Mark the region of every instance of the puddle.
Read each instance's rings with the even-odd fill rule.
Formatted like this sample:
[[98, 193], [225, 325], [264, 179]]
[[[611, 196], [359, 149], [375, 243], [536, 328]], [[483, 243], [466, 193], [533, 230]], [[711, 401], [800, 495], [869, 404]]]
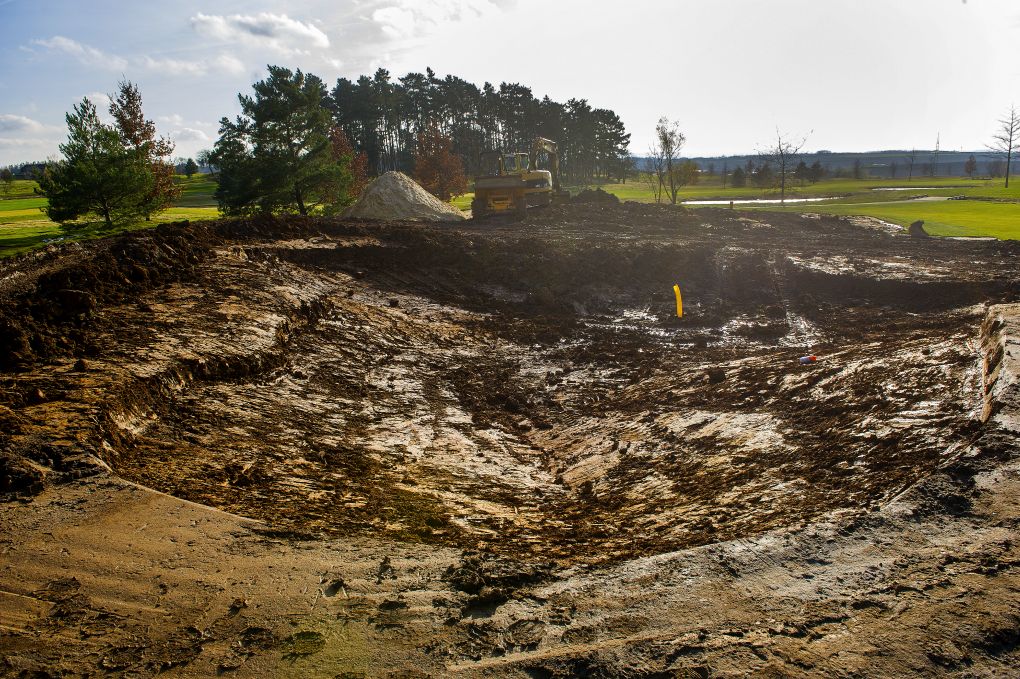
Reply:
[[837, 199], [839, 196], [830, 196], [828, 197], [796, 198], [778, 199], [748, 199], [726, 200], [691, 200], [681, 201], [686, 205], [727, 205], [732, 204], [736, 205], [753, 204], [776, 204], [817, 202]]
[[905, 187], [877, 187], [870, 189], [873, 191], [907, 191], [916, 190], [920, 191], [929, 190], [936, 190], [952, 188], [964, 188], [962, 187], [927, 187], [907, 186]]

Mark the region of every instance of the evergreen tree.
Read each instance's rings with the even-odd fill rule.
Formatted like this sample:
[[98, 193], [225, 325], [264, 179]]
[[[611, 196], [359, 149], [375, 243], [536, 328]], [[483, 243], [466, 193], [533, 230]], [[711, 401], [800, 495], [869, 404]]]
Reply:
[[140, 200], [139, 209], [147, 220], [154, 214], [166, 210], [181, 193], [181, 188], [174, 183], [175, 166], [170, 160], [174, 147], [173, 142], [165, 137], [156, 138], [155, 124], [143, 116], [141, 96], [137, 86], [129, 81], [120, 81], [117, 97], [111, 97], [110, 113], [114, 117], [122, 145], [148, 165], [151, 176], [150, 191]]
[[65, 116], [68, 127], [68, 141], [59, 147], [64, 160], [48, 165], [40, 177], [38, 192], [49, 200], [45, 213], [53, 221], [64, 223], [94, 214], [101, 216], [107, 226], [151, 214], [149, 199], [153, 193], [155, 184], [147, 158], [135, 149], [125, 147], [117, 130], [101, 122], [94, 104], [86, 98]]
[[185, 174], [189, 179], [198, 172], [199, 168], [197, 164], [194, 159], [189, 157], [185, 163], [183, 168]]
[[336, 125], [342, 129], [357, 151], [365, 154], [371, 171], [377, 174], [393, 168], [413, 172], [414, 152], [419, 132], [434, 123], [442, 135], [451, 139], [451, 152], [465, 159], [468, 173], [476, 173], [479, 155], [483, 150], [527, 151], [536, 135], [559, 143], [561, 171], [565, 180], [586, 183], [595, 177], [623, 177], [629, 166], [629, 137], [620, 118], [612, 111], [592, 107], [585, 99], [571, 99], [564, 105], [545, 97], [538, 99], [528, 87], [518, 83], [484, 84], [481, 88], [453, 75], [440, 79], [431, 69], [394, 79], [387, 70], [380, 69], [372, 76], [362, 76], [355, 82], [341, 77], [331, 92], [327, 103]]
[[735, 188], [742, 188], [746, 186], [747, 178], [746, 173], [743, 168], [737, 167], [733, 172], [731, 178], [731, 185]]
[[2, 184], [2, 189], [5, 196], [9, 195], [13, 187], [14, 177], [13, 171], [8, 167], [1, 169], [0, 172], [0, 184]]
[[225, 118], [220, 121], [220, 136], [214, 150], [215, 163], [220, 167], [220, 184], [215, 194], [223, 212], [230, 215], [282, 212], [296, 212], [305, 216], [318, 207], [334, 204], [346, 195], [351, 182], [350, 161], [345, 158], [335, 159], [330, 138], [331, 118], [329, 109], [324, 106], [328, 92], [318, 76], [269, 65], [269, 77], [254, 84], [254, 96], [238, 95], [242, 113], [233, 122]]
[[794, 178], [798, 180], [802, 185], [810, 179], [811, 172], [806, 163], [802, 160], [797, 165], [793, 173]]
[[811, 183], [816, 183], [822, 179], [825, 174], [825, 170], [819, 161], [816, 160], [809, 168], [809, 179]]

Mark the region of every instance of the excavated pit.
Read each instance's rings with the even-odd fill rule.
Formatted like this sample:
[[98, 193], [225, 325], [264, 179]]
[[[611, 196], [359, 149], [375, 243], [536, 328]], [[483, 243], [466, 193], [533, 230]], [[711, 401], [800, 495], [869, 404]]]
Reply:
[[[460, 229], [399, 224], [323, 222], [299, 226], [316, 234], [220, 247], [171, 284], [152, 285], [135, 300], [103, 308], [84, 343], [91, 349], [91, 372], [69, 378], [80, 383], [110, 367], [96, 454], [127, 480], [262, 521], [281, 534], [328, 537], [365, 534], [569, 562], [599, 563], [756, 535], [836, 512], [876, 508], [958, 454], [973, 431], [981, 394], [975, 331], [986, 303], [1016, 296], [1016, 247], [995, 243], [926, 243], [836, 221], [782, 217], [775, 226], [725, 212], [672, 213], [642, 206], [574, 207], [541, 214], [527, 223], [483, 223]], [[686, 316], [675, 318], [672, 283], [684, 290]], [[817, 353], [819, 362], [803, 367], [797, 357]]]
[[[676, 211], [647, 206], [590, 204], [545, 209], [520, 222], [491, 221], [449, 225], [289, 219], [183, 224], [8, 261], [0, 267], [0, 343], [4, 348], [0, 392], [0, 475], [5, 495], [26, 501], [77, 479], [116, 478], [260, 522], [254, 530], [275, 554], [279, 545], [349, 544], [416, 552], [419, 564], [464, 552], [440, 577], [450, 590], [431, 591], [438, 574], [400, 582], [400, 596], [373, 606], [342, 588], [385, 588], [391, 561], [385, 557], [373, 582], [315, 575], [346, 599], [336, 617], [373, 623], [372, 644], [435, 671], [497, 676], [671, 676], [633, 668], [728, 668], [735, 672], [772, 668], [744, 655], [728, 626], [712, 631], [657, 631], [656, 610], [690, 606], [695, 571], [720, 600], [775, 589], [789, 610], [769, 612], [769, 663], [795, 674], [814, 666], [775, 649], [844, 618], [811, 618], [798, 600], [869, 612], [876, 575], [841, 563], [885, 564], [855, 555], [854, 532], [871, 525], [861, 545], [893, 545], [892, 514], [911, 525], [974, 515], [973, 489], [978, 459], [1008, 460], [1016, 434], [989, 428], [1014, 377], [1000, 367], [1009, 348], [990, 306], [1018, 300], [1020, 247], [1012, 243], [919, 240], [843, 220], [720, 210]], [[733, 583], [787, 563], [818, 579], [818, 593], [804, 594], [805, 580]], [[385, 636], [400, 616], [418, 616], [411, 646]], [[998, 610], [980, 614], [996, 626], [970, 646], [1012, 633]], [[746, 626], [763, 617], [731, 600], [725, 613]], [[213, 559], [237, 559], [256, 548], [235, 545]], [[674, 283], [684, 291], [684, 318], [675, 317]], [[336, 571], [365, 568], [356, 552]], [[405, 607], [422, 587], [434, 598]], [[1008, 665], [1012, 647], [989, 653]], [[203, 639], [229, 638], [210, 626]], [[215, 577], [196, 564], [195, 579]]]

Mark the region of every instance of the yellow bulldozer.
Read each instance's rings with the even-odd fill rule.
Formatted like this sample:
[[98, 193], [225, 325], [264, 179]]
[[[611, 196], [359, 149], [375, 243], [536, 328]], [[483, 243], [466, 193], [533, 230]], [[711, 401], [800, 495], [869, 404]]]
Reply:
[[[529, 153], [503, 153], [496, 151], [482, 153], [480, 157], [481, 173], [474, 179], [474, 198], [472, 202], [472, 217], [479, 218], [494, 214], [513, 213], [522, 216], [529, 207], [547, 206], [556, 201], [570, 197], [568, 192], [560, 187], [558, 146], [555, 142], [539, 137], [534, 140]], [[537, 162], [541, 154], [548, 156], [549, 170], [538, 169]]]

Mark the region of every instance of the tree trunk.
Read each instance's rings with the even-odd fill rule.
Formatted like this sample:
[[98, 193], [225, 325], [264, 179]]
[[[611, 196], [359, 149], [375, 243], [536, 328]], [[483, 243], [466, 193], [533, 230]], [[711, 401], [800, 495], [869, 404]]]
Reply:
[[113, 226], [110, 208], [106, 200], [101, 200], [101, 213], [104, 219], [104, 221], [107, 227], [111, 227]]

